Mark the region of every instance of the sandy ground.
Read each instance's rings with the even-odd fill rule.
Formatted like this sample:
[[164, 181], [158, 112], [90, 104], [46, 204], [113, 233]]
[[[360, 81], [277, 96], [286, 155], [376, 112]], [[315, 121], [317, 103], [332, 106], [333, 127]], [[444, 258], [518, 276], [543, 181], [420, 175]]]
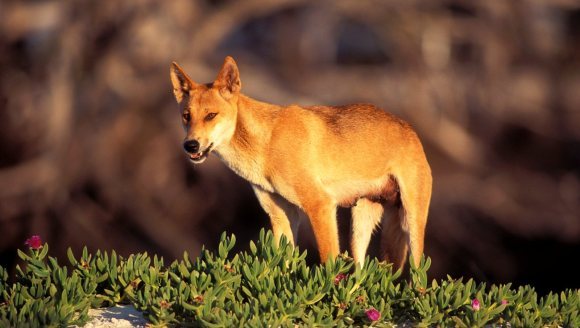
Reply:
[[[114, 307], [98, 309], [89, 309], [89, 316], [93, 319], [81, 328], [145, 328], [148, 322], [147, 321], [140, 312], [130, 305], [119, 305]], [[410, 323], [404, 323], [400, 325], [394, 325], [394, 327], [407, 328], [414, 327], [414, 325]], [[511, 328], [509, 323], [501, 327]], [[491, 328], [491, 325], [487, 325], [486, 328]]]
[[98, 309], [89, 309], [89, 315], [92, 319], [82, 328], [108, 328], [119, 327], [123, 328], [138, 327], [146, 327], [147, 321], [140, 312], [130, 305], [121, 305], [113, 307]]

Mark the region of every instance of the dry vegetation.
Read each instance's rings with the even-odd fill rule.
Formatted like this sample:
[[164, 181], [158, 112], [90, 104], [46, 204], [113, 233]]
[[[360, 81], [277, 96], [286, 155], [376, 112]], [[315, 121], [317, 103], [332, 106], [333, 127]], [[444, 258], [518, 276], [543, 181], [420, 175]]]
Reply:
[[[424, 140], [436, 176], [426, 251], [433, 259], [433, 274], [466, 274], [482, 280], [515, 280], [552, 288], [579, 287], [572, 271], [551, 270], [580, 249], [580, 5], [574, 0], [470, 1], [260, 1], [142, 1], [1, 1], [0, 10], [0, 262], [6, 266], [15, 260], [14, 250], [29, 234], [41, 234], [58, 251], [68, 247], [115, 248], [122, 253], [150, 250], [173, 258], [187, 248], [194, 255], [203, 243], [215, 245], [223, 229], [237, 234], [243, 245], [267, 223], [248, 186], [215, 159], [192, 169], [180, 150], [182, 134], [169, 87], [168, 66], [175, 59], [200, 82], [212, 80], [219, 64], [228, 53], [238, 58], [245, 93], [261, 100], [279, 103], [338, 104], [358, 101], [373, 102], [412, 122]], [[312, 246], [309, 230], [303, 229], [303, 246]]]

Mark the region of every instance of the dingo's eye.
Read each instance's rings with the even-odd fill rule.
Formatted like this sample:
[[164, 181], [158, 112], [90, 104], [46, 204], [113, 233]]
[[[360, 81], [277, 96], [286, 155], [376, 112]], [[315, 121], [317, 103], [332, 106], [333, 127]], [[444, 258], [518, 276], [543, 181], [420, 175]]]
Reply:
[[185, 122], [189, 122], [191, 118], [191, 116], [189, 112], [187, 111], [183, 113], [183, 119]]
[[215, 118], [217, 114], [218, 113], [208, 113], [205, 118], [205, 121], [209, 121]]

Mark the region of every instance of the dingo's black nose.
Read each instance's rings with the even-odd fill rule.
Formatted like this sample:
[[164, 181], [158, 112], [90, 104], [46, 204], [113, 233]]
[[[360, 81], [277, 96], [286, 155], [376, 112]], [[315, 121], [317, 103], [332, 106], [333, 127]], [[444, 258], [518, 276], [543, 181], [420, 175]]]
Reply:
[[191, 153], [193, 154], [198, 152], [199, 150], [200, 145], [198, 141], [194, 140], [189, 140], [184, 142], [183, 146], [186, 152]]

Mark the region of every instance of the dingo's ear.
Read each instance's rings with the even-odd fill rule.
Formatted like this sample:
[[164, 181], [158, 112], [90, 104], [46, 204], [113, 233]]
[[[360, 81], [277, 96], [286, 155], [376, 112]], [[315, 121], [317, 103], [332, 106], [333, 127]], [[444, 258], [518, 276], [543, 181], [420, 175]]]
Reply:
[[218, 88], [221, 94], [225, 99], [229, 99], [240, 91], [241, 87], [241, 82], [239, 76], [239, 71], [236, 63], [232, 57], [227, 56], [221, 69], [214, 83], [214, 87]]
[[171, 81], [173, 86], [173, 92], [177, 102], [181, 103], [185, 95], [188, 95], [190, 90], [194, 88], [195, 84], [187, 75], [177, 63], [173, 62], [171, 65], [170, 72]]

